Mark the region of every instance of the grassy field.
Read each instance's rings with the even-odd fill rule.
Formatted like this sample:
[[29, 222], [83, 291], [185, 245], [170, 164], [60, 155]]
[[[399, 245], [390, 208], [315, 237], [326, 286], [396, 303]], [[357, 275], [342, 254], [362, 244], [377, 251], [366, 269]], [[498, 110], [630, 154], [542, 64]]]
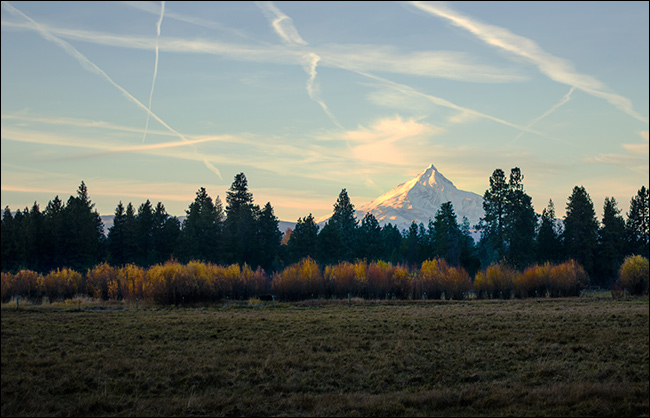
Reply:
[[616, 301], [604, 296], [563, 299], [436, 301], [312, 301], [290, 304], [248, 301], [204, 308], [163, 308], [128, 305], [77, 304], [40, 306], [7, 304], [2, 306], [2, 416], [208, 415], [213, 416], [341, 415], [348, 416], [540, 416], [649, 416], [649, 298]]

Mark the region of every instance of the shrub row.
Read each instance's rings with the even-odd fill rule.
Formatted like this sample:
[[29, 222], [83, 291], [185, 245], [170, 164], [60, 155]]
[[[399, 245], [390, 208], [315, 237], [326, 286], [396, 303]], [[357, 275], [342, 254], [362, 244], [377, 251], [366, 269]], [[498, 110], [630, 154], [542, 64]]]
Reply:
[[[306, 258], [269, 277], [262, 269], [253, 270], [247, 265], [224, 266], [193, 261], [185, 265], [172, 261], [146, 269], [133, 265], [114, 267], [104, 263], [88, 270], [85, 275], [70, 269], [58, 269], [44, 275], [25, 269], [15, 274], [2, 273], [1, 284], [2, 301], [6, 302], [15, 297], [34, 299], [46, 297], [50, 300], [68, 299], [80, 294], [104, 300], [148, 300], [161, 304], [177, 304], [185, 302], [205, 302], [226, 299], [245, 299], [273, 294], [279, 299], [292, 301], [314, 298], [340, 298], [357, 297], [373, 299], [393, 298], [404, 299], [464, 299], [473, 291], [477, 298], [502, 298], [555, 297], [576, 296], [588, 285], [588, 277], [581, 265], [572, 260], [556, 265], [547, 264], [531, 266], [521, 273], [503, 264], [495, 264], [477, 273], [473, 282], [463, 268], [450, 266], [443, 260], [437, 259], [424, 261], [419, 270], [411, 271], [406, 267], [381, 261], [369, 263], [364, 261], [344, 262], [322, 268], [311, 258]], [[619, 273], [619, 285], [631, 294], [648, 294], [648, 259], [638, 256], [627, 258]]]
[[31, 299], [39, 299], [45, 296], [52, 300], [72, 298], [76, 295], [85, 295], [102, 300], [149, 300], [162, 304], [178, 304], [184, 302], [198, 302], [225, 299], [243, 299], [268, 293], [269, 289], [268, 277], [261, 268], [254, 271], [246, 264], [242, 268], [238, 265], [222, 266], [194, 261], [184, 265], [174, 261], [144, 269], [132, 264], [119, 268], [103, 263], [87, 271], [86, 276], [69, 269], [59, 269], [44, 276], [33, 271], [23, 270], [13, 275], [2, 272], [2, 301], [6, 302], [15, 296]]
[[475, 278], [473, 290], [478, 298], [510, 298], [514, 296], [519, 298], [536, 297], [561, 297], [578, 296], [583, 289], [587, 287], [589, 278], [582, 266], [572, 259], [557, 265], [548, 264], [530, 266], [521, 273], [506, 265], [496, 264], [489, 267], [484, 271], [478, 272]]

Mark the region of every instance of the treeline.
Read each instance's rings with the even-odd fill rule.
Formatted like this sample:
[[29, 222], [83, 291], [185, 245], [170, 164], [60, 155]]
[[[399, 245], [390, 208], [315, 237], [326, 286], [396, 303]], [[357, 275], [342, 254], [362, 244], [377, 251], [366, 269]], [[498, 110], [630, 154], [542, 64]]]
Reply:
[[[522, 174], [519, 168], [512, 168], [509, 179], [502, 169], [495, 170], [490, 178], [490, 187], [484, 194], [485, 217], [474, 227], [466, 219], [458, 220], [451, 202], [445, 203], [428, 223], [414, 223], [404, 232], [390, 224], [382, 226], [372, 214], [367, 214], [359, 222], [345, 188], [339, 194], [331, 217], [321, 229], [311, 214], [299, 219], [293, 231], [286, 231], [284, 238], [278, 228], [278, 220], [270, 203], [261, 208], [255, 204], [244, 173], [237, 174], [227, 194], [225, 208], [218, 196], [213, 200], [202, 187], [188, 208], [183, 222], [167, 213], [161, 201], [154, 206], [148, 200], [136, 208], [132, 203], [116, 205], [113, 225], [105, 236], [100, 217], [89, 197], [86, 185], [82, 182], [75, 196], [71, 196], [65, 204], [56, 196], [41, 213], [38, 203], [13, 215], [9, 207], [5, 208], [2, 220], [2, 271], [15, 273], [24, 270], [47, 275], [56, 270], [88, 271], [103, 263], [119, 268], [132, 265], [148, 269], [172, 259], [183, 264], [198, 261], [212, 265], [233, 265], [258, 267], [269, 277], [278, 272], [285, 273], [295, 263], [308, 257], [322, 267], [363, 260], [368, 263], [383, 261], [393, 266], [404, 265], [413, 270], [427, 260], [441, 259], [452, 268], [463, 268], [471, 278], [495, 264], [522, 271], [531, 265], [558, 264], [571, 259], [583, 266], [591, 285], [610, 286], [616, 279], [625, 256], [637, 254], [648, 258], [648, 191], [644, 185], [633, 198], [625, 220], [614, 198], [605, 198], [602, 222], [597, 219], [592, 201], [584, 188], [576, 186], [568, 199], [564, 220], [556, 220], [554, 205], [551, 200], [540, 216], [535, 213], [531, 197], [524, 191]], [[472, 227], [480, 232], [480, 241], [475, 243], [471, 234]]]

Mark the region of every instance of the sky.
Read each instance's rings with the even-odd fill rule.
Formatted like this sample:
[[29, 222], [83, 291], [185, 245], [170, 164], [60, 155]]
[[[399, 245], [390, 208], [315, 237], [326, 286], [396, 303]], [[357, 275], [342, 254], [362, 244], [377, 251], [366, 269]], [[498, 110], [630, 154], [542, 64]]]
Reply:
[[574, 186], [585, 186], [601, 219], [604, 197], [614, 197], [623, 216], [629, 209], [630, 200], [649, 179], [649, 17], [648, 2], [81, 2], [1, 2], [1, 205], [15, 211], [39, 203], [41, 210], [57, 195], [65, 202], [84, 182], [99, 214], [112, 215], [119, 203], [163, 202], [169, 214], [182, 217], [201, 186], [226, 206], [226, 193], [238, 173], [244, 173], [256, 204], [270, 202], [279, 220], [294, 221], [311, 213], [317, 218], [330, 213], [343, 187], [358, 208], [433, 165], [460, 189], [483, 195], [494, 169], [521, 168], [524, 187], [539, 214], [552, 198], [560, 218]]

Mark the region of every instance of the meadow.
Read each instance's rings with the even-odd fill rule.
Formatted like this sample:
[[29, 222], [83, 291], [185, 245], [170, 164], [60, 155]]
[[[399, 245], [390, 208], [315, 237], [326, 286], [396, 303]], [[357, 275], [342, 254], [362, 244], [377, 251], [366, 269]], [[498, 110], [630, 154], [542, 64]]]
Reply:
[[468, 416], [649, 416], [649, 305], [647, 297], [617, 300], [606, 293], [579, 297], [494, 300], [311, 300], [290, 303], [264, 302], [254, 299], [201, 306], [173, 306], [83, 299], [49, 304], [2, 304], [1, 347], [2, 371], [2, 416]]

